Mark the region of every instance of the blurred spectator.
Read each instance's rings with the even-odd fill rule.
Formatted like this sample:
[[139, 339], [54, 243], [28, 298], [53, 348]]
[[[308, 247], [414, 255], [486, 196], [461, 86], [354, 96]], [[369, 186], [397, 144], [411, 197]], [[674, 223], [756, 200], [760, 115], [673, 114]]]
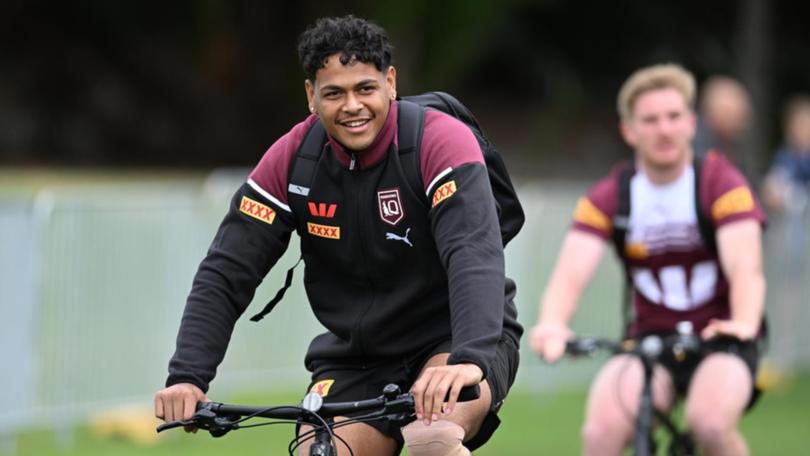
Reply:
[[763, 196], [764, 202], [769, 209], [801, 214], [807, 206], [808, 194], [810, 190], [810, 96], [800, 95], [792, 98], [786, 108], [783, 126], [784, 130], [784, 143], [777, 153], [763, 184]]
[[772, 355], [777, 367], [793, 366], [799, 357], [799, 348], [802, 342], [799, 336], [804, 330], [800, 323], [803, 314], [806, 310], [808, 287], [807, 283], [808, 251], [807, 235], [808, 229], [808, 211], [810, 196], [810, 95], [799, 95], [790, 99], [784, 112], [783, 123], [784, 143], [778, 151], [762, 185], [763, 203], [778, 216], [772, 218], [773, 222], [767, 248], [773, 258], [771, 276], [775, 278], [771, 299], [778, 309], [774, 314], [774, 333], [780, 336], [772, 338]]
[[704, 154], [711, 149], [718, 150], [727, 156], [743, 173], [750, 183], [756, 182], [752, 161], [748, 150], [744, 147], [752, 116], [751, 101], [749, 93], [743, 85], [735, 79], [725, 76], [712, 76], [704, 82], [701, 92], [698, 129], [693, 142], [694, 154]]

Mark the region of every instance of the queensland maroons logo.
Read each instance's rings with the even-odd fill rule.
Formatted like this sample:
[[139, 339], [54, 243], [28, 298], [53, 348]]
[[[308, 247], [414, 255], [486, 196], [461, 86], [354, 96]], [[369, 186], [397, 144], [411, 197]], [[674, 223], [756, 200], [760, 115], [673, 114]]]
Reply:
[[395, 225], [401, 221], [404, 217], [404, 212], [401, 201], [399, 188], [383, 190], [378, 191], [378, 204], [380, 217], [385, 222], [391, 225]]

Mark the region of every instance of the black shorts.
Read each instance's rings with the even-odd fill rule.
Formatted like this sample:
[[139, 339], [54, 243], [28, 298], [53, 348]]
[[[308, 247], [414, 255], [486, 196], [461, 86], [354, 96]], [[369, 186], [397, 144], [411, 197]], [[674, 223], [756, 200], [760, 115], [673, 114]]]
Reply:
[[[702, 342], [708, 348], [707, 353], [720, 352], [730, 353], [741, 358], [749, 370], [754, 388], [748, 408], [752, 407], [760, 393], [756, 388], [756, 377], [759, 361], [759, 348], [757, 342], [751, 341], [742, 341], [732, 338], [720, 338]], [[697, 368], [706, 356], [687, 357], [684, 361], [678, 361], [672, 353], [665, 351], [659, 361], [671, 374], [676, 392], [679, 396], [683, 396], [687, 393], [690, 382]]]
[[[390, 359], [369, 364], [314, 360], [312, 364], [313, 370], [312, 380], [308, 387], [307, 392], [315, 388], [325, 392], [324, 402], [343, 402], [374, 398], [381, 395], [384, 387], [391, 383], [397, 384], [404, 393], [409, 390], [426, 362], [433, 356], [440, 353], [449, 353], [451, 345], [450, 340], [443, 340], [412, 356], [399, 359]], [[519, 360], [518, 346], [509, 336], [504, 336], [499, 342], [496, 348], [496, 356], [487, 378], [492, 394], [492, 406], [477, 434], [464, 443], [472, 451], [486, 443], [500, 424], [497, 414], [515, 378]], [[400, 428], [404, 422], [386, 418], [366, 423], [393, 439], [397, 442], [400, 452], [404, 443]]]

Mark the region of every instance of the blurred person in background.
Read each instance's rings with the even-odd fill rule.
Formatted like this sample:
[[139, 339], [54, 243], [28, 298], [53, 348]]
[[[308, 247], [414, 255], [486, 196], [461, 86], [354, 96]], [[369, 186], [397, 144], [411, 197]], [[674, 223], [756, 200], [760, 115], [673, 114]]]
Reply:
[[[697, 123], [693, 109], [695, 86], [693, 75], [678, 65], [666, 64], [639, 69], [623, 84], [618, 96], [621, 135], [635, 151], [635, 162], [619, 165], [606, 177], [596, 183], [577, 205], [572, 226], [563, 242], [558, 259], [542, 297], [537, 325], [531, 330], [530, 345], [545, 361], [553, 363], [565, 353], [566, 341], [574, 336], [569, 324], [582, 293], [599, 265], [605, 246], [620, 228], [618, 213], [620, 180], [623, 170], [631, 171], [628, 185], [630, 207], [622, 250], [617, 252], [632, 280], [633, 316], [626, 331], [629, 338], [676, 333], [677, 323], [688, 320], [703, 339], [724, 338], [713, 342], [719, 350], [689, 364], [666, 358], [653, 371], [653, 399], [657, 408], [668, 412], [678, 398], [685, 398], [686, 425], [706, 455], [748, 455], [747, 445], [736, 425], [754, 395], [754, 379], [758, 358], [757, 340], [763, 315], [765, 283], [762, 271], [761, 234], [764, 215], [741, 173], [722, 155], [710, 152], [699, 167], [693, 166], [692, 141]], [[641, 361], [629, 355], [615, 355], [601, 369], [590, 388], [582, 434], [585, 455], [620, 455], [632, 439], [643, 379]], [[698, 211], [705, 209], [715, 237], [716, 252], [701, 233]]]
[[742, 83], [731, 77], [718, 75], [708, 78], [702, 86], [699, 106], [698, 127], [693, 142], [694, 154], [702, 156], [712, 150], [720, 152], [726, 155], [751, 183], [757, 182], [751, 179], [755, 176], [752, 162], [751, 151], [747, 149], [749, 128], [752, 120], [752, 105], [750, 95]]
[[763, 184], [763, 200], [767, 208], [780, 212], [786, 212], [790, 214], [801, 214], [806, 209], [808, 197], [810, 193], [810, 96], [804, 95], [799, 95], [792, 98], [786, 107], [783, 125], [784, 143], [777, 152]]
[[[299, 48], [310, 115], [272, 145], [238, 191], [195, 278], [185, 309], [165, 388], [155, 395], [155, 415], [166, 420], [189, 419], [197, 402], [206, 400], [205, 394], [226, 351], [235, 322], [246, 309], [258, 285], [285, 251], [293, 231], [298, 233], [306, 269], [304, 283], [312, 310], [328, 331], [312, 340], [304, 363], [313, 376], [307, 390], [319, 392], [326, 402], [354, 401], [378, 396], [388, 382], [413, 392], [417, 419], [401, 429], [390, 417], [337, 428], [339, 455], [348, 455], [347, 443], [358, 456], [398, 455], [404, 444], [412, 456], [462, 456], [485, 443], [499, 425], [497, 413], [515, 376], [518, 363], [518, 343], [522, 330], [516, 319], [514, 282], [505, 277], [503, 247], [495, 202], [480, 146], [470, 128], [455, 118], [435, 110], [425, 111], [418, 157], [423, 189], [409, 187], [397, 149], [404, 103], [396, 100], [396, 72], [391, 63], [392, 48], [383, 29], [363, 19], [348, 16], [320, 19], [301, 36]], [[320, 129], [319, 157], [314, 160], [299, 155], [298, 149]], [[480, 399], [455, 404], [462, 386], [481, 385]], [[298, 166], [310, 166], [309, 187], [292, 183]], [[307, 455], [308, 443], [299, 450]]]
[[807, 261], [808, 249], [807, 234], [810, 229], [808, 210], [810, 198], [810, 95], [796, 95], [789, 100], [784, 111], [783, 124], [784, 143], [778, 150], [762, 185], [763, 202], [773, 213], [775, 222], [769, 240], [773, 252], [782, 252], [772, 255], [776, 269], [772, 276], [778, 281], [773, 290], [775, 297], [774, 325], [780, 337], [774, 338], [771, 353], [778, 368], [784, 369], [795, 363], [798, 353], [799, 335], [804, 329], [800, 327], [801, 315], [807, 304]]

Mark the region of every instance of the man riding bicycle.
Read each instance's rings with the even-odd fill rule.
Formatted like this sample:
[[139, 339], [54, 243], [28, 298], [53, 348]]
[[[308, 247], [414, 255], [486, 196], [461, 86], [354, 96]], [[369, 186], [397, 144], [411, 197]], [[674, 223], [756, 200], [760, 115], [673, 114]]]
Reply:
[[[186, 306], [165, 388], [155, 395], [155, 415], [166, 420], [190, 419], [223, 358], [235, 321], [246, 309], [259, 283], [286, 250], [292, 231], [299, 233], [305, 267], [304, 285], [315, 315], [328, 331], [313, 339], [304, 362], [313, 375], [308, 390], [320, 392], [326, 402], [351, 401], [375, 396], [390, 382], [414, 393], [417, 420], [401, 429], [388, 419], [350, 425], [335, 430], [342, 439], [338, 454], [347, 455], [346, 442], [358, 456], [397, 455], [404, 444], [412, 456], [462, 456], [486, 442], [499, 423], [496, 413], [514, 379], [518, 361], [517, 344], [523, 328], [516, 322], [515, 284], [504, 276], [503, 246], [495, 202], [481, 148], [469, 127], [451, 116], [432, 110], [425, 111], [418, 162], [423, 188], [410, 188], [397, 150], [402, 103], [396, 100], [396, 72], [390, 61], [392, 49], [382, 28], [354, 16], [320, 19], [300, 37], [299, 52], [306, 76], [305, 89], [311, 114], [273, 144], [238, 191], [195, 278]], [[308, 161], [297, 152], [317, 126], [328, 136], [317, 160]], [[481, 384], [479, 400], [455, 404], [463, 385]], [[301, 185], [290, 181], [299, 166], [310, 166], [311, 184]]]
[[[550, 363], [560, 358], [572, 333], [568, 326], [582, 292], [599, 264], [606, 243], [620, 232], [617, 244], [632, 290], [634, 316], [629, 323], [627, 337], [674, 333], [679, 322], [688, 320], [703, 339], [731, 336], [720, 351], [707, 355], [697, 363], [684, 365], [673, 359], [656, 366], [653, 377], [653, 395], [656, 408], [670, 410], [679, 394], [685, 395], [685, 418], [693, 437], [706, 455], [748, 455], [747, 445], [736, 425], [753, 395], [757, 357], [756, 343], [763, 317], [765, 282], [762, 270], [761, 233], [765, 217], [742, 174], [717, 151], [695, 158], [690, 145], [696, 126], [694, 110], [695, 78], [680, 66], [669, 64], [646, 67], [632, 74], [618, 93], [621, 136], [635, 151], [635, 162], [617, 166], [610, 175], [596, 183], [576, 207], [573, 226], [564, 240], [559, 257], [542, 298], [538, 324], [531, 330], [531, 348]], [[641, 361], [628, 355], [616, 355], [603, 366], [590, 389], [582, 435], [585, 455], [619, 455], [631, 440], [643, 375]], [[705, 211], [712, 237], [702, 234], [699, 211]], [[629, 214], [619, 214], [622, 205], [629, 204]]]

